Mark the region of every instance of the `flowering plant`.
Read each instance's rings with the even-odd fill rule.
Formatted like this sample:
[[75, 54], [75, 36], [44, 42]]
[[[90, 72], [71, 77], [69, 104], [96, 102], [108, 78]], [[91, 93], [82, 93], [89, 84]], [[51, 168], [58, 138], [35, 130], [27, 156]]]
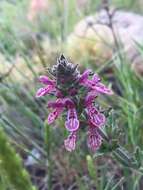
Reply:
[[[106, 120], [105, 116], [99, 109], [95, 104], [95, 100], [100, 94], [104, 94], [111, 95], [114, 93], [102, 83], [98, 75], [93, 73], [91, 70], [85, 70], [81, 75], [76, 65], [69, 63], [65, 57], [61, 55], [57, 62], [57, 64], [52, 67], [49, 71], [54, 79], [51, 79], [46, 76], [40, 76], [39, 81], [46, 86], [39, 89], [36, 94], [36, 97], [39, 97], [47, 95], [53, 95], [56, 99], [53, 101], [48, 101], [48, 108], [52, 109], [51, 113], [48, 116], [48, 124], [52, 124], [63, 112], [67, 113], [65, 124], [65, 129], [69, 132], [69, 136], [64, 141], [65, 148], [69, 151], [74, 151], [76, 144], [77, 134], [83, 122], [87, 126], [88, 130], [88, 146], [91, 150], [95, 151], [101, 146], [102, 139], [97, 129], [100, 128], [105, 124]], [[84, 117], [84, 121], [80, 119]]]

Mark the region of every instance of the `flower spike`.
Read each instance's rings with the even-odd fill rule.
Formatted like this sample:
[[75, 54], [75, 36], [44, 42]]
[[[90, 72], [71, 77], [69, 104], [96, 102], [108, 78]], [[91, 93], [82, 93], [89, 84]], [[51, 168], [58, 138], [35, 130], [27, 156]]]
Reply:
[[[89, 69], [85, 70], [81, 75], [76, 65], [68, 62], [64, 55], [61, 55], [57, 60], [57, 64], [52, 67], [49, 71], [52, 76], [52, 80], [47, 76], [43, 75], [39, 77], [39, 82], [45, 85], [37, 91], [36, 96], [37, 98], [43, 96], [48, 95], [48, 96], [52, 95], [52, 100], [49, 100], [47, 107], [51, 111], [48, 116], [47, 120], [48, 124], [53, 124], [56, 119], [63, 114], [63, 116], [65, 123], [65, 128], [69, 134], [67, 138], [64, 141], [65, 149], [70, 152], [75, 150], [77, 137], [77, 133], [80, 129], [80, 124], [84, 124], [88, 131], [87, 143], [89, 148], [93, 151], [95, 151], [99, 149], [101, 145], [102, 141], [98, 128], [101, 128], [106, 122], [106, 118], [104, 114], [100, 112], [100, 110], [96, 105], [96, 100], [100, 94], [112, 95], [113, 94], [112, 90], [111, 90], [102, 83], [100, 78], [95, 72], [95, 74]], [[66, 113], [66, 120], [65, 117], [65, 111]]]

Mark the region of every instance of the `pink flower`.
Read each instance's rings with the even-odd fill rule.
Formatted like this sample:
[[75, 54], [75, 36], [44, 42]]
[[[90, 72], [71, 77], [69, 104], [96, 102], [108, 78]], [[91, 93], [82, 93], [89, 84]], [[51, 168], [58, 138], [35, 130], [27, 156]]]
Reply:
[[85, 106], [87, 107], [91, 105], [95, 99], [96, 97], [97, 99], [98, 95], [97, 91], [93, 90], [91, 91], [89, 91], [86, 96], [85, 99]]
[[45, 96], [45, 95], [50, 93], [53, 92], [54, 88], [54, 86], [49, 85], [43, 88], [41, 88], [37, 91], [36, 96], [37, 97]]
[[92, 81], [95, 83], [97, 83], [101, 81], [100, 77], [96, 74], [94, 74], [92, 78]]
[[48, 116], [48, 124], [50, 124], [54, 122], [61, 114], [64, 110], [65, 104], [64, 103], [64, 99], [60, 98], [55, 101], [51, 101], [48, 103], [48, 107], [51, 108], [53, 108], [55, 110], [51, 112]]
[[40, 82], [46, 85], [55, 85], [55, 81], [50, 79], [46, 76], [43, 75], [39, 77], [39, 82]]
[[79, 120], [78, 119], [76, 110], [73, 102], [68, 99], [67, 101], [66, 99], [66, 103], [68, 107], [67, 117], [67, 121], [65, 122], [65, 126], [67, 130], [71, 132], [76, 131], [79, 127]]
[[55, 101], [52, 101], [48, 102], [48, 108], [52, 108], [55, 110], [49, 114], [48, 119], [48, 124], [50, 124], [54, 122], [61, 114], [64, 110], [64, 108], [67, 108], [68, 109], [67, 114], [67, 121], [65, 121], [65, 127], [68, 131], [72, 132], [77, 130], [79, 127], [79, 122], [76, 111], [75, 106], [73, 102], [70, 98], [60, 98]]
[[89, 121], [94, 125], [98, 126], [99, 127], [105, 124], [106, 119], [105, 118], [104, 114], [100, 113], [94, 105], [93, 102], [95, 98], [96, 97], [97, 97], [96, 91], [92, 91], [88, 93], [86, 98], [85, 99], [85, 104], [86, 108]]
[[97, 92], [97, 93], [101, 93], [111, 95], [113, 94], [112, 90], [111, 90], [104, 85], [104, 84], [100, 82], [100, 79], [98, 75], [96, 74], [94, 74], [91, 80], [89, 79], [88, 78], [90, 73], [89, 70], [86, 70], [81, 76], [79, 80], [79, 83], [84, 86], [90, 88], [88, 89], [93, 90]]
[[97, 96], [97, 92], [94, 90], [95, 91], [90, 91], [87, 95], [85, 99], [85, 105], [87, 113], [89, 126], [88, 137], [87, 143], [89, 148], [93, 151], [95, 151], [100, 147], [101, 143], [101, 137], [97, 130], [98, 127], [102, 127], [105, 123], [106, 122], [106, 118], [105, 118], [104, 114], [100, 113], [98, 109], [94, 106], [94, 100]]
[[100, 93], [111, 95], [113, 94], [112, 90], [111, 90], [108, 88], [103, 84], [99, 82], [91, 87], [93, 88], [91, 89], [95, 90]]
[[55, 81], [51, 80], [47, 77], [45, 76], [41, 76], [39, 79], [39, 81], [45, 85], [47, 86], [42, 88], [41, 88], [37, 91], [36, 96], [37, 97], [45, 96], [45, 95], [50, 93], [54, 91], [55, 89], [55, 84], [56, 86]]
[[76, 144], [76, 142], [77, 136], [75, 132], [72, 132], [68, 137], [68, 138], [64, 140], [64, 143], [66, 150], [71, 152], [71, 151], [75, 150]]
[[48, 115], [48, 124], [52, 124], [61, 114], [63, 112], [63, 108], [56, 108], [55, 110]]
[[89, 119], [90, 122], [94, 125], [98, 126], [99, 127], [104, 125], [106, 120], [104, 114], [100, 113], [92, 104], [91, 106], [87, 107], [87, 111]]
[[79, 77], [79, 82], [80, 84], [84, 84], [88, 79], [89, 75], [93, 72], [89, 69], [88, 69], [86, 70], [85, 70], [83, 74]]
[[70, 64], [62, 54], [58, 60], [57, 59], [57, 64], [53, 66], [51, 70], [49, 70], [51, 75], [53, 76], [53, 80], [44, 75], [39, 77], [39, 82], [45, 85], [37, 91], [36, 96], [37, 97], [48, 95], [52, 95], [53, 100], [48, 102], [47, 106], [51, 111], [48, 116], [48, 124], [52, 124], [59, 116], [66, 112], [65, 129], [69, 132], [69, 136], [64, 141], [65, 148], [70, 152], [74, 150], [76, 145], [77, 133], [79, 130], [81, 122], [88, 130], [88, 146], [91, 150], [96, 151], [100, 147], [102, 140], [100, 135], [98, 131], [104, 124], [105, 126], [106, 119], [103, 113], [102, 114], [96, 105], [96, 100], [100, 94], [106, 94], [111, 95], [112, 91], [107, 87], [103, 84], [101, 82], [100, 78], [97, 74], [93, 74], [92, 70], [87, 70], [81, 75], [76, 65], [75, 67], [71, 62]]
[[79, 127], [79, 120], [75, 118], [71, 118], [69, 119], [65, 122], [65, 126], [67, 130], [71, 132], [76, 131]]
[[64, 99], [60, 98], [55, 101], [49, 101], [48, 104], [48, 108], [54, 108], [52, 109], [57, 108], [64, 108], [65, 106]]
[[102, 141], [101, 137], [97, 131], [96, 127], [91, 125], [90, 125], [88, 133], [88, 137], [87, 142], [88, 146], [91, 150], [95, 152], [97, 150], [98, 150], [101, 145]]

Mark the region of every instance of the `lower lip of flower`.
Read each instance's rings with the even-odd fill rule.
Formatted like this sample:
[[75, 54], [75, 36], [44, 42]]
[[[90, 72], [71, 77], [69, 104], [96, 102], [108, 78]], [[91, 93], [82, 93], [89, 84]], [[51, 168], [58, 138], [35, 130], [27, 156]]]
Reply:
[[79, 120], [75, 118], [72, 118], [70, 119], [65, 122], [65, 126], [67, 130], [71, 132], [76, 131], [79, 127]]

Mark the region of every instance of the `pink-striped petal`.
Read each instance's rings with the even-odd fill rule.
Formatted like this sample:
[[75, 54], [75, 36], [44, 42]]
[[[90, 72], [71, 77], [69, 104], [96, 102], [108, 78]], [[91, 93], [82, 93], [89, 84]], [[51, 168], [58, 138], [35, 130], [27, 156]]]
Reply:
[[48, 115], [48, 124], [50, 124], [54, 122], [60, 115], [63, 111], [63, 109], [61, 108], [57, 108], [59, 109], [56, 109]]
[[97, 91], [93, 90], [89, 92], [85, 98], [85, 106], [87, 107], [91, 105], [93, 101], [98, 95]]
[[92, 89], [93, 89], [100, 93], [111, 95], [113, 94], [113, 91], [108, 88], [103, 84], [101, 83], [99, 83], [92, 87]]
[[70, 119], [65, 122], [65, 126], [67, 130], [71, 132], [76, 131], [79, 127], [79, 120], [75, 118], [72, 118]]
[[88, 78], [90, 74], [91, 73], [93, 72], [89, 69], [88, 69], [80, 76], [79, 81], [79, 83], [83, 83], [86, 82], [86, 81]]
[[88, 147], [94, 152], [100, 148], [102, 141], [101, 137], [98, 133], [96, 129], [92, 129], [92, 131], [90, 128], [89, 132], [87, 142]]
[[55, 81], [50, 79], [46, 76], [43, 75], [39, 77], [39, 82], [40, 82], [46, 85], [55, 85]]
[[92, 80], [95, 84], [99, 82], [101, 80], [99, 76], [96, 74], [94, 74], [92, 78]]
[[103, 115], [105, 114], [99, 113], [97, 114], [92, 115], [90, 118], [89, 118], [91, 123], [96, 126], [99, 127], [104, 125], [106, 120], [105, 116]]
[[68, 108], [67, 119], [68, 120], [72, 118], [78, 119], [77, 118], [77, 113], [75, 108], [70, 108], [69, 110]]
[[72, 133], [74, 134], [70, 134], [67, 139], [64, 140], [64, 144], [67, 151], [71, 152], [71, 151], [75, 150], [76, 144], [76, 137], [77, 139], [76, 134]]
[[48, 104], [48, 108], [62, 108], [66, 105], [62, 102], [61, 102], [49, 101]]
[[56, 119], [57, 117], [57, 112], [55, 111], [53, 112], [51, 112], [48, 116], [48, 124], [49, 124], [53, 123]]
[[53, 91], [55, 88], [52, 86], [50, 85], [39, 89], [36, 94], [36, 97], [39, 97], [44, 96], [49, 93]]
[[91, 103], [91, 105], [87, 107], [89, 117], [93, 117], [91, 116], [98, 114], [99, 111], [98, 111], [96, 107], [94, 107]]
[[104, 125], [106, 120], [105, 116], [103, 115], [105, 114], [100, 113], [98, 109], [91, 104], [91, 105], [87, 107], [87, 109], [89, 120], [93, 125], [99, 127]]

